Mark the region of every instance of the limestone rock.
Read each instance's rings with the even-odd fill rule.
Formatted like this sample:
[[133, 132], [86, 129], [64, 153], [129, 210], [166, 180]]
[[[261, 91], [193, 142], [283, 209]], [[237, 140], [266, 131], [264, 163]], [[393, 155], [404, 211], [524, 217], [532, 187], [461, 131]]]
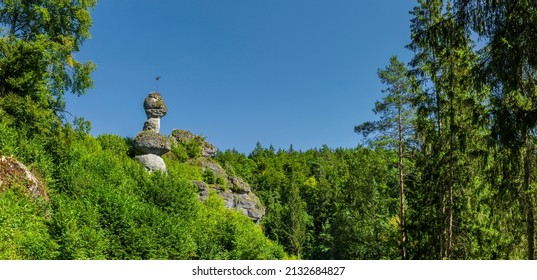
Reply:
[[5, 190], [13, 185], [21, 185], [25, 187], [25, 191], [30, 194], [32, 198], [36, 198], [41, 197], [48, 201], [48, 195], [46, 191], [45, 186], [42, 181], [37, 178], [24, 164], [18, 161], [12, 157], [0, 156], [0, 192]]
[[167, 168], [165, 164], [163, 159], [159, 156], [154, 154], [142, 154], [144, 155], [139, 155], [135, 156], [135, 159], [139, 161], [141, 164], [145, 166], [148, 171], [159, 171], [166, 172]]
[[191, 141], [196, 141], [200, 145], [201, 151], [201, 156], [208, 158], [214, 158], [219, 150], [215, 146], [208, 142], [204, 140], [203, 136], [196, 135], [191, 132], [186, 130], [174, 129], [171, 134], [171, 138], [175, 139], [179, 143], [186, 144]]
[[144, 108], [146, 112], [147, 118], [160, 118], [166, 115], [166, 114], [168, 110], [166, 105], [162, 97], [159, 93], [153, 92], [148, 95], [144, 101]]
[[143, 130], [145, 131], [148, 130], [158, 133], [160, 132], [160, 118], [148, 118], [144, 124]]
[[144, 124], [143, 131], [136, 136], [134, 140], [134, 148], [138, 154], [135, 158], [145, 166], [150, 171], [160, 170], [161, 171], [166, 172], [166, 164], [160, 156], [170, 151], [171, 149], [171, 144], [169, 140], [163, 136], [159, 134], [160, 130], [160, 118], [166, 114], [168, 110], [160, 93], [152, 92], [144, 99], [144, 103], [143, 105], [146, 113], [147, 119]]
[[256, 195], [252, 192], [249, 184], [239, 177], [229, 175], [226, 170], [216, 163], [209, 159], [203, 158], [198, 158], [200, 159], [190, 161], [191, 164], [198, 165], [204, 170], [211, 170], [218, 178], [224, 178], [224, 186], [216, 184], [209, 184], [205, 182], [195, 181], [193, 183], [198, 189], [199, 193], [199, 197], [202, 201], [206, 200], [211, 190], [223, 199], [224, 204], [226, 208], [238, 210], [258, 224], [265, 214], [265, 209]]
[[214, 145], [210, 144], [211, 143], [204, 142], [201, 148], [202, 157], [213, 158], [216, 156], [218, 150], [217, 149]]
[[250, 186], [241, 178], [240, 177], [236, 177], [230, 176], [228, 179], [232, 185], [234, 191], [240, 194], [246, 194], [251, 192]]
[[170, 143], [168, 139], [154, 131], [150, 130], [146, 130], [141, 132], [135, 137], [134, 142], [134, 148], [141, 154], [153, 154], [159, 156], [170, 151], [171, 147]]
[[209, 186], [207, 183], [200, 181], [193, 181], [194, 186], [198, 187], [199, 197], [202, 201], [205, 201], [209, 195]]

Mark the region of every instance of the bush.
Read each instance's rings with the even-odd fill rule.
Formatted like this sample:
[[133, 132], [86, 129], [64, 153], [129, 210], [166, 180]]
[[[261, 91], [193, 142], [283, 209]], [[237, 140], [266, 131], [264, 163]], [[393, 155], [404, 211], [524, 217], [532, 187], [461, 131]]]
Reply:
[[216, 182], [216, 176], [214, 172], [214, 171], [209, 168], [206, 168], [203, 173], [203, 178], [206, 183], [211, 184], [215, 184]]
[[33, 200], [18, 190], [10, 189], [0, 193], [0, 259], [55, 259], [58, 254], [58, 245], [50, 235], [48, 231], [48, 209], [45, 202], [37, 200]]
[[130, 147], [128, 142], [126, 139], [116, 135], [108, 134], [98, 135], [97, 139], [99, 142], [103, 150], [109, 150], [119, 155], [128, 155], [129, 153]]

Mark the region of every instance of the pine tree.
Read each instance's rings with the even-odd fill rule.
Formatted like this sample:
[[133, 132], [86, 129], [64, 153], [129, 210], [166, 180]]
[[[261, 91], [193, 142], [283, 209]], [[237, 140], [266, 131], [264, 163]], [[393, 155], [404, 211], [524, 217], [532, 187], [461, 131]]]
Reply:
[[411, 144], [412, 127], [414, 112], [411, 106], [411, 101], [413, 97], [412, 89], [414, 83], [413, 79], [408, 77], [408, 72], [404, 64], [398, 60], [396, 56], [391, 56], [389, 65], [384, 69], [379, 69], [378, 74], [383, 84], [387, 85], [387, 88], [382, 91], [386, 94], [383, 98], [381, 102], [376, 102], [375, 107], [373, 111], [377, 114], [381, 114], [381, 120], [373, 122], [368, 122], [355, 126], [355, 132], [364, 134], [365, 137], [371, 133], [380, 132], [376, 140], [390, 145], [394, 145], [398, 151], [398, 157], [400, 210], [401, 244], [401, 253], [402, 259], [408, 259], [407, 248], [407, 232], [405, 216], [405, 171], [405, 166], [406, 150]]

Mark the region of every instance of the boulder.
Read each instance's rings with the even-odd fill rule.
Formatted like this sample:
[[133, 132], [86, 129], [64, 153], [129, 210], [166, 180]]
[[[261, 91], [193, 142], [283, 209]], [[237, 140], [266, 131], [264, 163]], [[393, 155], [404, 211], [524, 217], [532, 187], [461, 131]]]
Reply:
[[159, 156], [154, 154], [143, 154], [145, 155], [141, 155], [135, 156], [135, 159], [139, 161], [141, 164], [145, 166], [148, 171], [159, 171], [166, 172], [167, 170], [166, 166], [163, 159]]
[[17, 160], [13, 157], [0, 156], [0, 193], [6, 189], [16, 185], [24, 187], [24, 191], [29, 194], [32, 198], [36, 198], [41, 197], [46, 200], [48, 200], [48, 195], [46, 191], [44, 183], [40, 180], [22, 163]]
[[170, 151], [171, 149], [171, 145], [167, 138], [154, 131], [150, 130], [146, 130], [141, 132], [135, 137], [134, 142], [134, 147], [136, 151], [140, 154], [152, 154], [160, 156]]
[[166, 114], [168, 110], [166, 105], [162, 97], [159, 93], [153, 92], [152, 92], [145, 98], [144, 103], [144, 108], [148, 119], [151, 118], [160, 118], [166, 115]]

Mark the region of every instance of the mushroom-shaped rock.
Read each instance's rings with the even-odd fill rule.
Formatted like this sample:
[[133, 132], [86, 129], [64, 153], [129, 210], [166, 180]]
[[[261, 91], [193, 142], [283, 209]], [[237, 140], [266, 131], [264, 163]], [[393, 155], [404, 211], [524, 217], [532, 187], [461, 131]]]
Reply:
[[144, 103], [144, 108], [148, 119], [151, 118], [160, 118], [166, 115], [166, 114], [168, 110], [166, 105], [162, 97], [159, 93], [153, 92], [152, 92], [145, 98]]
[[154, 154], [143, 154], [145, 155], [141, 155], [135, 156], [135, 159], [139, 161], [141, 164], [145, 166], [148, 171], [159, 171], [166, 172], [167, 170], [166, 166], [162, 158], [161, 157]]
[[134, 141], [134, 148], [141, 154], [153, 154], [159, 156], [170, 151], [171, 147], [170, 143], [167, 138], [161, 135], [154, 131], [150, 130], [140, 132], [135, 138]]

